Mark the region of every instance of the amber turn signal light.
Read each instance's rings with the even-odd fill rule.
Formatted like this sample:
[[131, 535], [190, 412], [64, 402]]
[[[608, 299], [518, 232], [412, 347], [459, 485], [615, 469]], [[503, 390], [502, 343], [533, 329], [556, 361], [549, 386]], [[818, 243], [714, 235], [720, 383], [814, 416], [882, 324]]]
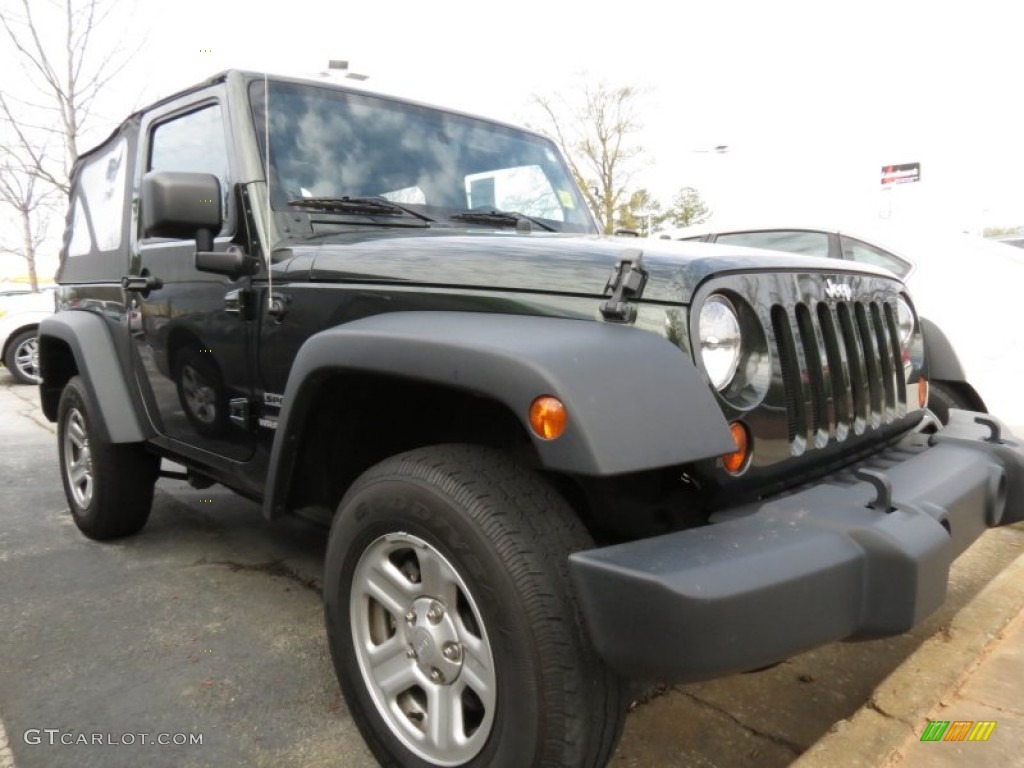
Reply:
[[561, 436], [564, 432], [567, 425], [567, 411], [563, 403], [555, 397], [544, 395], [536, 398], [531, 405], [529, 412], [529, 420], [531, 427], [537, 436], [547, 440], [552, 440]]
[[923, 376], [919, 378], [917, 385], [917, 396], [919, 407], [923, 408], [926, 407], [928, 400], [928, 380]]
[[749, 460], [751, 453], [751, 441], [747, 428], [739, 421], [730, 423], [730, 431], [737, 447], [736, 451], [722, 456], [723, 467], [731, 474], [738, 474], [744, 470]]

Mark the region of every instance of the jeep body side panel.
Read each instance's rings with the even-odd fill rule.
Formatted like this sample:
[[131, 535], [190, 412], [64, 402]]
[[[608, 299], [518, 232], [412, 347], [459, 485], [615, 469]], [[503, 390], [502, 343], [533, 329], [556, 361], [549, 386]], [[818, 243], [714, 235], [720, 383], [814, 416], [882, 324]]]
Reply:
[[135, 404], [124, 378], [122, 364], [106, 321], [96, 313], [82, 310], [62, 311], [45, 319], [40, 325], [39, 332], [40, 346], [41, 398], [43, 410], [48, 419], [56, 421], [60, 393], [65, 382], [55, 383], [49, 367], [52, 362], [46, 350], [50, 339], [65, 343], [71, 350], [78, 370], [92, 401], [91, 408], [99, 417], [93, 426], [107, 439], [115, 443], [139, 442], [153, 436], [136, 412]]
[[[505, 405], [525, 425], [544, 469], [595, 476], [613, 475], [682, 464], [727, 453], [735, 449], [729, 430], [708, 386], [690, 360], [678, 348], [652, 333], [594, 322], [524, 316], [454, 312], [396, 312], [366, 318], [318, 333], [305, 343], [296, 357], [284, 396], [284, 405], [272, 449], [264, 513], [271, 517], [283, 513], [292, 469], [311, 400], [321, 380], [338, 372], [382, 373], [484, 394]], [[560, 438], [549, 441], [534, 437], [526, 422], [531, 402], [540, 395], [556, 395], [567, 405], [568, 427]]]

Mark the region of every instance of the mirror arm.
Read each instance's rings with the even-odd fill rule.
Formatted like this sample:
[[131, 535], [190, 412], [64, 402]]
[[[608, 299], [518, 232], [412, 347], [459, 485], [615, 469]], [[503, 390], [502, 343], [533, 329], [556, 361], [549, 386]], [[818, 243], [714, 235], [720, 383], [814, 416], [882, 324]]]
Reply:
[[[233, 279], [252, 273], [252, 263], [244, 249], [236, 245], [231, 245], [224, 251], [201, 250], [197, 249], [194, 262], [197, 270], [225, 275]], [[197, 243], [201, 240], [197, 236]]]
[[205, 228], [201, 228], [196, 231], [196, 249], [200, 252], [209, 252], [214, 250], [214, 241], [213, 232], [209, 229]]

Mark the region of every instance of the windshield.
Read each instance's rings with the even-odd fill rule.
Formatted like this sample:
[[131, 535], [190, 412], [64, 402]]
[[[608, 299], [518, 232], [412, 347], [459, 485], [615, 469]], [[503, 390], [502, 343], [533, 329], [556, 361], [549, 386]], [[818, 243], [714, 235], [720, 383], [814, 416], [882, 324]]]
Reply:
[[[554, 231], [595, 233], [594, 223], [560, 155], [549, 140], [506, 126], [365, 94], [312, 85], [270, 81], [271, 201], [276, 210], [296, 210], [288, 202], [305, 199], [379, 198], [416, 209], [434, 220], [431, 226], [494, 227], [496, 222], [477, 217], [447, 218], [467, 211], [512, 212], [535, 219]], [[250, 83], [250, 98], [261, 151], [265, 154], [263, 81]], [[335, 207], [317, 216], [366, 222], [368, 213]], [[392, 225], [396, 218], [383, 216], [379, 224]]]

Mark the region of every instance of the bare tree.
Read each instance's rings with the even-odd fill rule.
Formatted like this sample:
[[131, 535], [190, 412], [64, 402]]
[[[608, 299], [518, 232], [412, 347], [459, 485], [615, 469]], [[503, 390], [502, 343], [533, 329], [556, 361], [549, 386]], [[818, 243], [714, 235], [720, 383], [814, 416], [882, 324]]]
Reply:
[[[7, 93], [0, 97], [0, 116], [11, 128], [19, 155], [36, 176], [66, 193], [69, 189], [69, 172], [79, 155], [79, 142], [82, 130], [88, 123], [97, 97], [114, 77], [126, 66], [132, 55], [119, 50], [95, 51], [95, 34], [100, 26], [109, 22], [112, 12], [120, 5], [119, 0], [53, 0], [44, 4], [21, 0], [6, 3], [0, 15], [0, 25], [15, 48], [27, 81], [22, 91], [32, 93], [32, 98], [18, 98]], [[49, 144], [55, 135], [64, 151], [57, 159], [41, 149]], [[49, 12], [45, 19], [40, 18], [40, 7]], [[47, 140], [40, 141], [41, 133]]]
[[26, 260], [32, 292], [38, 290], [38, 278], [36, 266], [36, 253], [46, 237], [46, 227], [50, 210], [57, 193], [55, 188], [44, 185], [37, 176], [28, 171], [15, 155], [0, 147], [3, 158], [0, 162], [0, 204], [8, 206], [17, 213], [21, 231], [20, 247], [16, 248], [0, 243], [0, 253], [18, 255]]
[[546, 123], [539, 127], [559, 144], [567, 158], [574, 176], [605, 233], [613, 233], [617, 209], [628, 201], [626, 190], [638, 166], [642, 150], [633, 140], [640, 127], [636, 114], [636, 103], [641, 92], [633, 86], [613, 87], [602, 81], [596, 84], [582, 82], [575, 99], [558, 96], [534, 95], [534, 102], [540, 109]]
[[[0, 201], [16, 209], [22, 222], [21, 250], [3, 247], [2, 252], [20, 253], [27, 261], [35, 290], [35, 253], [45, 237], [47, 223], [57, 198], [70, 190], [70, 172], [79, 155], [82, 132], [89, 124], [98, 96], [135, 54], [97, 42], [97, 31], [114, 22], [114, 11], [124, 4], [117, 0], [4, 0], [0, 5], [0, 39], [6, 38], [13, 47], [23, 76], [14, 88], [6, 84], [0, 100]], [[9, 71], [4, 80], [15, 83]]]

